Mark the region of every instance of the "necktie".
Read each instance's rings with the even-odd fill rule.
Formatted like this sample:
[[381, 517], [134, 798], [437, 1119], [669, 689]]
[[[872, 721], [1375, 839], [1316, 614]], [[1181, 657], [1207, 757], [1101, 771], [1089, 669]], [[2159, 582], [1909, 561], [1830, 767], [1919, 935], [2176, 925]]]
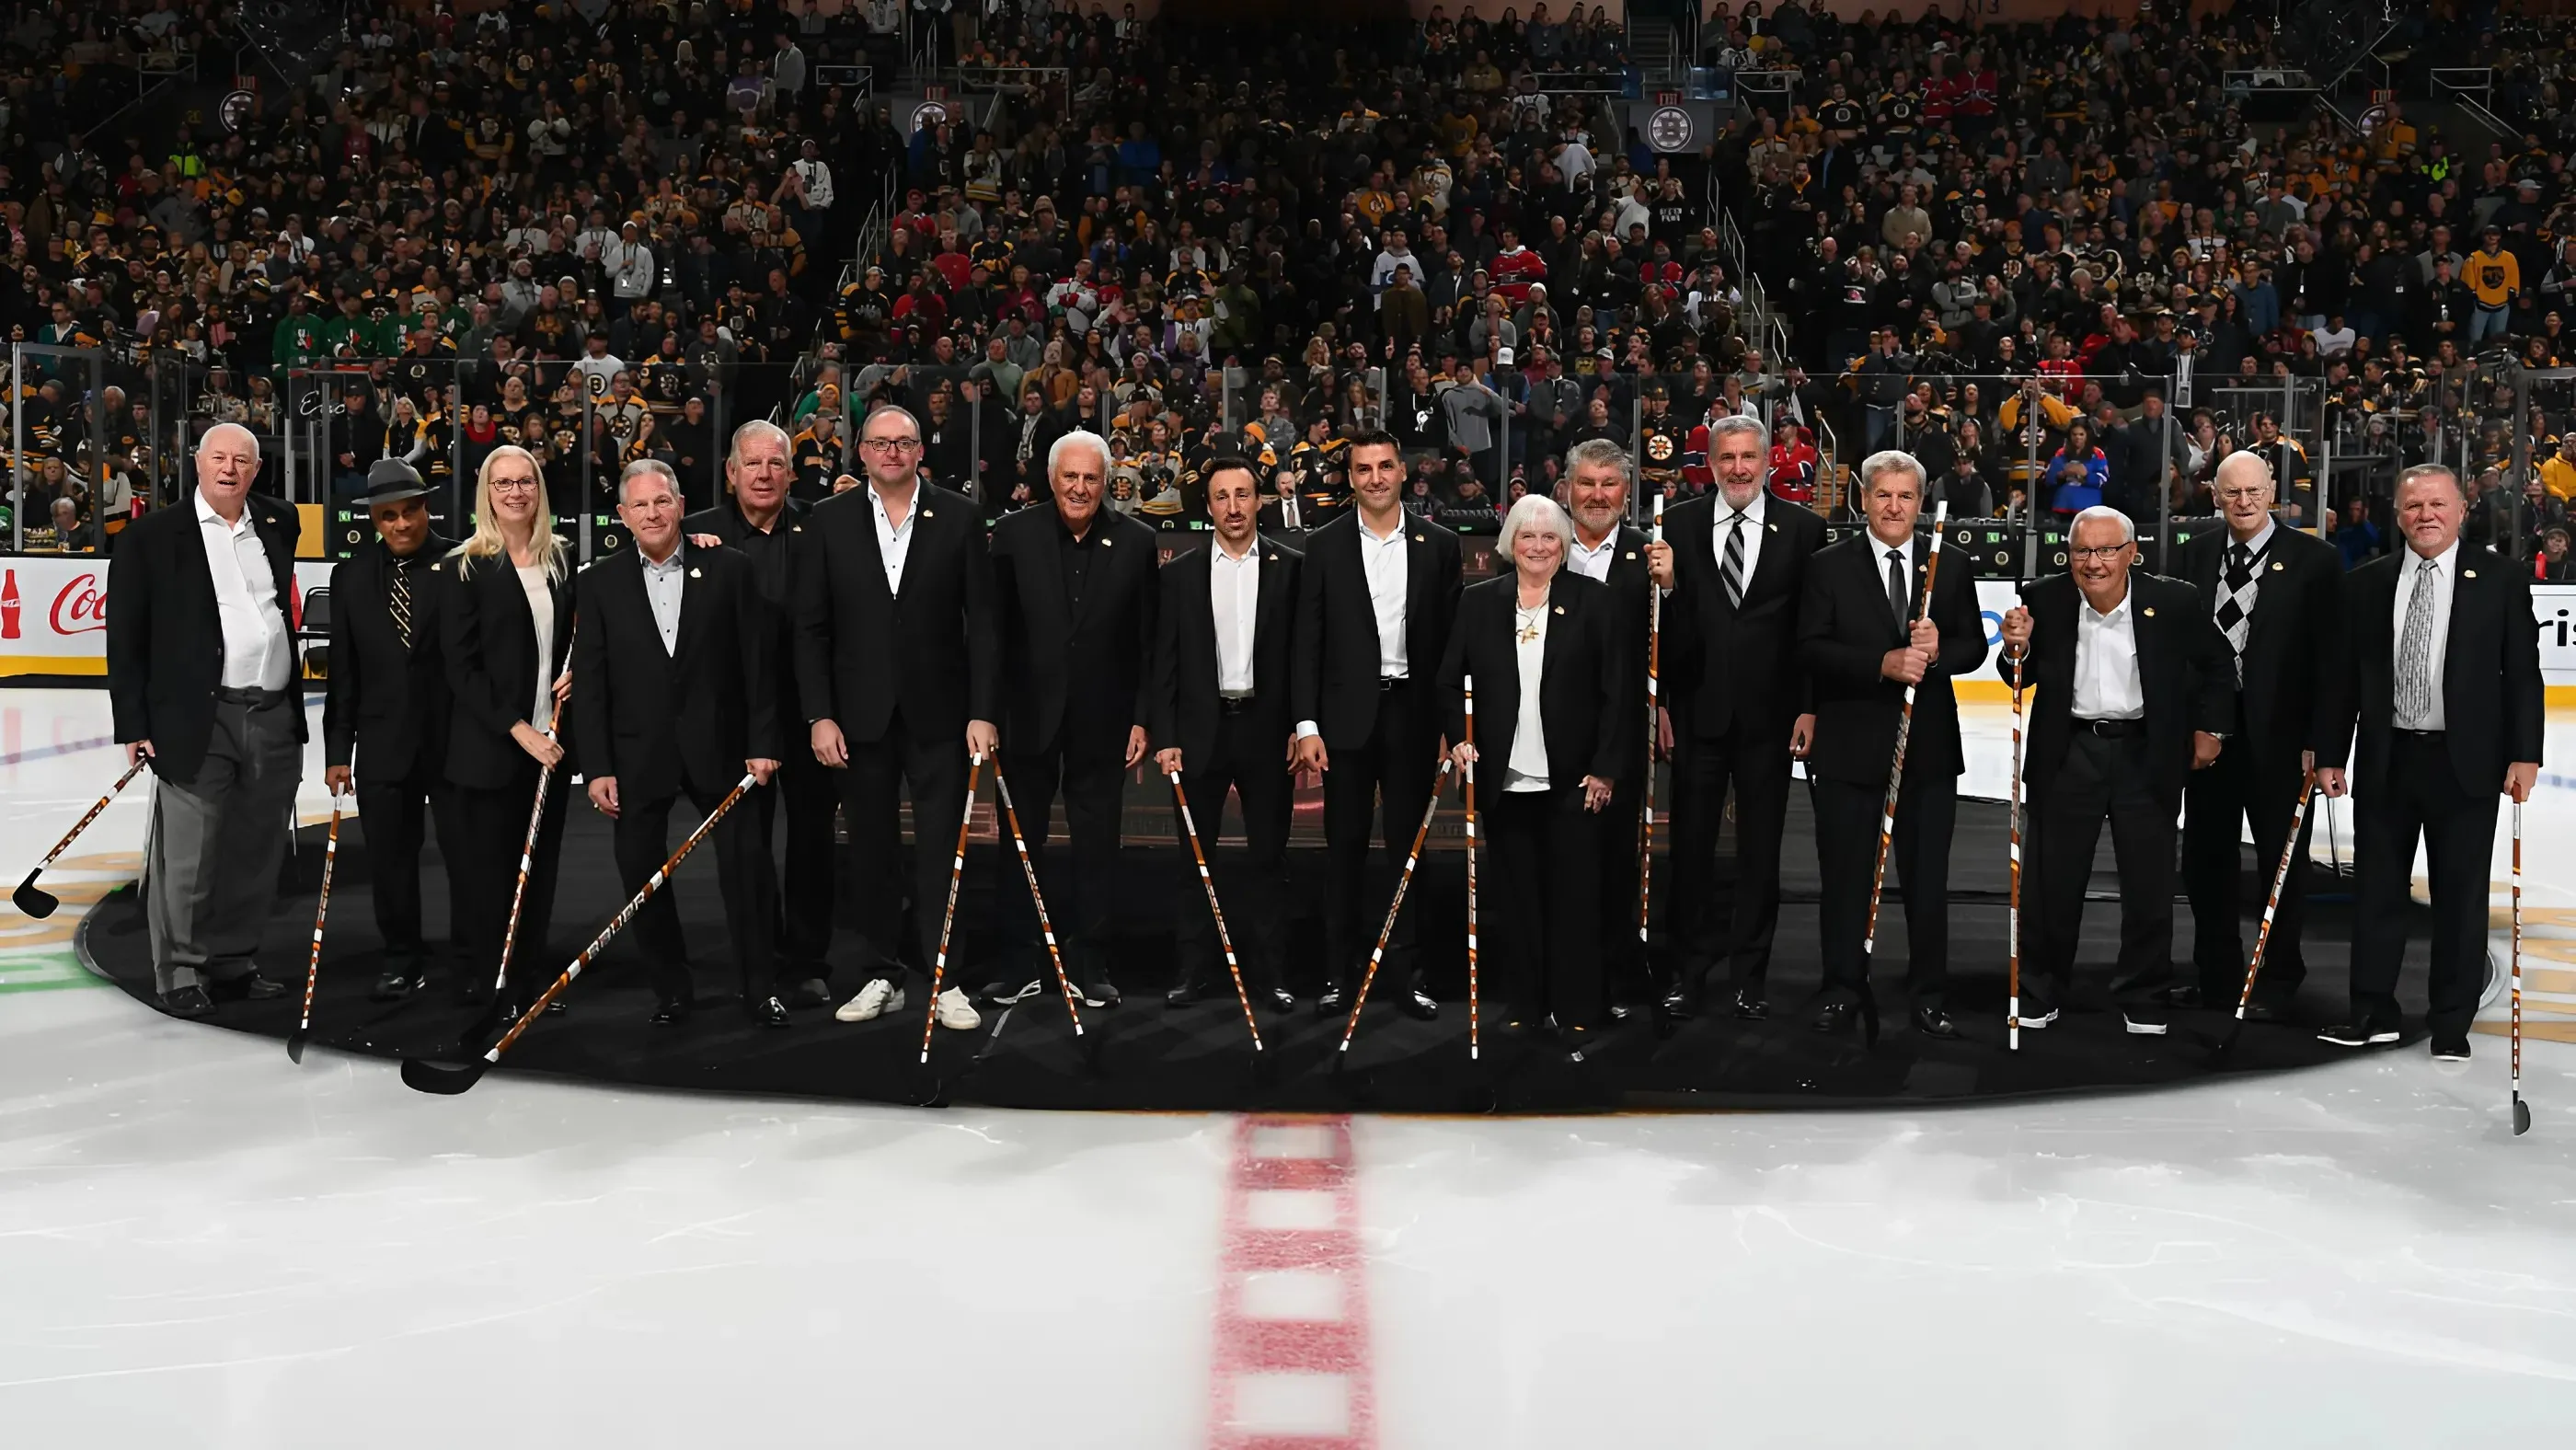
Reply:
[[2242, 542], [2231, 545], [2215, 618], [2229, 642], [2234, 655], [2237, 678], [2241, 689], [2244, 679], [2244, 653], [2250, 634], [2250, 612], [2253, 601], [2254, 555]]
[[2427, 558], [2419, 564], [2400, 639], [2397, 658], [2396, 709], [2397, 723], [2402, 727], [2419, 729], [2432, 713], [2431, 658], [2438, 562]]
[[1908, 631], [1911, 595], [1910, 585], [1906, 575], [1904, 550], [1891, 547], [1886, 552], [1887, 568], [1886, 580], [1889, 604], [1900, 632]]
[[388, 587], [388, 606], [398, 639], [405, 653], [410, 653], [413, 645], [412, 604], [408, 561], [396, 560], [392, 565]]
[[1740, 606], [1743, 592], [1744, 552], [1742, 532], [1747, 520], [1743, 513], [1737, 512], [1732, 517], [1733, 522], [1724, 549], [1721, 570], [1721, 583], [1731, 607]]

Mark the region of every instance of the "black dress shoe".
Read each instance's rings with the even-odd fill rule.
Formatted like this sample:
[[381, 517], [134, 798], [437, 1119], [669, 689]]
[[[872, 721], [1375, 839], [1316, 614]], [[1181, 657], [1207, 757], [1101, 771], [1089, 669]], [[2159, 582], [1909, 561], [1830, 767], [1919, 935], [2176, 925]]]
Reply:
[[693, 1015], [694, 1005], [689, 998], [662, 1000], [649, 1020], [651, 1025], [657, 1027], [669, 1027], [683, 1024]]
[[2180, 984], [2160, 989], [2153, 996], [2153, 1000], [2166, 1007], [2179, 1010], [2195, 1010], [2213, 1004], [2212, 994], [2205, 994], [2196, 984]]
[[1298, 1004], [1295, 996], [1282, 986], [1273, 986], [1268, 988], [1251, 991], [1252, 1000], [1276, 1014], [1284, 1014], [1294, 1012]]
[[1840, 1035], [1848, 1032], [1859, 1017], [1859, 1010], [1856, 1003], [1844, 1001], [1832, 1001], [1819, 1008], [1809, 1024], [1810, 1031], [1820, 1035]]
[[1315, 1005], [1317, 1015], [1327, 1017], [1339, 1015], [1344, 1011], [1345, 999], [1343, 987], [1338, 984], [1328, 986], [1318, 998]]
[[1679, 1021], [1692, 1019], [1697, 1015], [1688, 990], [1677, 984], [1668, 989], [1657, 1003], [1657, 1011], [1662, 1018], [1668, 1021]]
[[287, 987], [254, 971], [232, 979], [215, 982], [209, 992], [210, 997], [219, 1001], [261, 1000], [274, 999], [286, 995]]
[[1632, 1009], [1627, 1003], [1613, 1003], [1608, 1010], [1608, 1018], [1614, 1022], [1625, 1022], [1631, 1019]]
[[2470, 1042], [2465, 1034], [2454, 1036], [2436, 1036], [2431, 1040], [2430, 1051], [2433, 1060], [2445, 1062], [2461, 1062], [2469, 1060], [2471, 1056]]
[[1913, 1011], [1912, 1020], [1915, 1030], [1927, 1037], [1943, 1040], [1953, 1040], [1960, 1037], [1961, 1033], [1951, 1018], [1939, 1007], [1918, 1006]]
[[829, 1009], [836, 1006], [827, 979], [818, 976], [804, 979], [786, 994], [784, 999], [792, 1009]]
[[1770, 1010], [1767, 1001], [1756, 988], [1740, 987], [1734, 991], [1731, 1008], [1732, 1014], [1736, 1019], [1744, 1021], [1762, 1021], [1767, 1019]]
[[1185, 978], [1174, 983], [1164, 994], [1164, 1002], [1167, 1009], [1177, 1009], [1198, 1001], [1203, 994], [1195, 982]]
[[467, 967], [454, 986], [454, 999], [461, 1005], [485, 1005], [493, 999], [493, 986], [488, 972]]
[[417, 968], [398, 968], [385, 971], [370, 988], [369, 999], [378, 1002], [393, 1002], [405, 1000], [426, 985], [426, 979]]
[[1422, 1021], [1435, 1021], [1439, 1014], [1438, 1002], [1418, 986], [1395, 994], [1396, 1005], [1407, 1015]]
[[215, 1002], [201, 986], [188, 986], [161, 994], [159, 1000], [162, 1010], [169, 1015], [186, 1019], [202, 1018], [212, 1015], [215, 1010]]
[[2245, 1018], [2250, 1022], [2277, 1024], [2287, 1023], [2294, 1020], [2290, 1002], [2282, 998], [2264, 994], [2258, 994], [2245, 1004]]
[[1119, 990], [1104, 973], [1093, 977], [1079, 988], [1084, 1006], [1101, 1009], [1114, 1009], [1121, 1004], [1122, 998]]
[[790, 1025], [789, 1009], [784, 1001], [775, 994], [761, 998], [745, 999], [745, 1013], [754, 1024], [769, 1028], [784, 1028]]

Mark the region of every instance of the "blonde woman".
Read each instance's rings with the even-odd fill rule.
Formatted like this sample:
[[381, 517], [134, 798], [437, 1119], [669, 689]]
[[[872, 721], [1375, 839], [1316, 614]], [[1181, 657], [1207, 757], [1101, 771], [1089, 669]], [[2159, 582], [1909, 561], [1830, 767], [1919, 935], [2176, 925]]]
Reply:
[[[463, 861], [450, 861], [471, 917], [465, 937], [473, 967], [461, 985], [469, 999], [487, 993], [505, 934], [532, 797], [542, 768], [558, 766], [564, 749], [545, 732], [570, 683], [563, 672], [573, 625], [571, 554], [554, 532], [550, 503], [538, 461], [524, 448], [505, 444], [483, 460], [476, 486], [473, 533], [436, 568], [441, 647], [452, 696], [446, 774], [456, 791], [468, 848]], [[568, 773], [559, 771], [548, 779], [542, 830], [533, 855], [509, 970], [510, 997], [523, 1005], [540, 986], [562, 829]]]

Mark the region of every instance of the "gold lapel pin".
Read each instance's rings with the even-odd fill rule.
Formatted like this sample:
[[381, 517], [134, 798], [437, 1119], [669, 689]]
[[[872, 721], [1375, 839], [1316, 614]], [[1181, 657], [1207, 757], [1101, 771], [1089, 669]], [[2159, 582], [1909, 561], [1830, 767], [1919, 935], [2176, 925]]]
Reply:
[[2144, 616], [2151, 618], [2155, 616], [2156, 611], [2151, 605], [2143, 610]]
[[1101, 546], [1105, 549], [1111, 546], [1115, 541], [1108, 538], [1103, 538]]
[[1554, 613], [1562, 616], [1565, 612], [1565, 608], [1561, 605], [1554, 606]]
[[2473, 579], [2477, 577], [2476, 570], [2463, 570], [2463, 578]]
[[1639, 557], [1637, 551], [1631, 550], [1626, 553], [1624, 557], [1629, 560], [1634, 560]]
[[693, 566], [689, 571], [690, 578], [697, 578], [702, 577], [701, 570]]
[[1273, 562], [1278, 562], [1279, 556], [1274, 552], [1267, 556], [1268, 561]]
[[802, 532], [804, 527], [800, 524], [791, 526], [791, 532]]
[[1426, 536], [1416, 534], [1413, 538], [1415, 542], [1422, 542], [1426, 541]]
[[2271, 569], [2276, 572], [2284, 570], [2285, 566], [2282, 562], [2276, 561], [2271, 564]]
[[931, 510], [923, 509], [921, 516], [926, 519], [935, 516]]

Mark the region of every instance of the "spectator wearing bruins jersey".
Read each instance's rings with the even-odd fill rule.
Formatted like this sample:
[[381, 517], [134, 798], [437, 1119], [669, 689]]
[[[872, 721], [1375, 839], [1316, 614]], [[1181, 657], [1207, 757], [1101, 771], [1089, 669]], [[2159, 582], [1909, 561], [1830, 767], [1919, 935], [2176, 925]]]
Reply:
[[1838, 141], [1846, 141], [1858, 135], [1863, 128], [1866, 117], [1859, 103], [1844, 93], [1844, 85], [1836, 81], [1828, 98], [1817, 110], [1816, 121], [1828, 137]]
[[841, 290], [833, 309], [833, 329], [848, 350], [845, 356], [870, 357], [883, 345], [896, 298], [886, 289], [884, 269], [873, 265], [867, 269], [863, 280]]
[[2474, 351], [2487, 337], [2506, 337], [2512, 304], [2519, 298], [2522, 288], [2519, 260], [2504, 243], [2500, 226], [2490, 224], [2484, 228], [2482, 246], [2468, 257], [2465, 278], [2475, 302], [2464, 350]]
[[1659, 378], [1648, 381], [1642, 388], [1636, 452], [1639, 474], [1659, 491], [1670, 492], [1681, 480], [1688, 435], [1681, 421], [1671, 414], [1668, 386]]
[[1293, 445], [1281, 466], [1290, 478], [1299, 503], [1299, 514], [1303, 527], [1311, 531], [1340, 516], [1350, 505], [1351, 497], [1347, 481], [1347, 440], [1334, 436], [1332, 419], [1329, 414], [1316, 417], [1308, 425], [1306, 438]]
[[457, 351], [455, 345], [434, 329], [414, 329], [393, 361], [388, 382], [394, 394], [409, 399], [422, 416], [445, 408], [449, 400], [449, 390], [456, 377]]
[[2034, 459], [2044, 461], [2062, 447], [2065, 430], [2076, 416], [2075, 410], [2052, 393], [2043, 390], [2037, 378], [2024, 379], [2020, 389], [2001, 403], [1996, 414], [1997, 431], [2007, 441], [2001, 451], [2004, 476], [2011, 485], [2028, 490], [2034, 471]]
[[793, 471], [791, 494], [796, 500], [810, 504], [831, 497], [836, 477], [850, 471], [845, 461], [847, 436], [840, 429], [838, 409], [820, 408], [807, 416], [804, 427], [790, 441], [790, 458]]
[[1165, 421], [1157, 418], [1148, 425], [1140, 445], [1119, 463], [1119, 471], [1133, 476], [1139, 515], [1158, 525], [1180, 522], [1190, 512], [1183, 485], [1183, 459]]
[[665, 332], [653, 357], [646, 360], [639, 371], [638, 388], [648, 409], [667, 424], [679, 416], [686, 401], [698, 392], [690, 368], [682, 355], [677, 334]]
[[621, 450], [637, 435], [641, 422], [650, 415], [641, 396], [637, 391], [633, 374], [621, 370], [613, 375], [609, 388], [609, 396], [594, 405], [599, 424]]
[[1917, 139], [1922, 121], [1922, 103], [1906, 73], [1899, 71], [1892, 76], [1889, 89], [1878, 97], [1875, 107], [1874, 122], [1877, 150], [1892, 158]]

